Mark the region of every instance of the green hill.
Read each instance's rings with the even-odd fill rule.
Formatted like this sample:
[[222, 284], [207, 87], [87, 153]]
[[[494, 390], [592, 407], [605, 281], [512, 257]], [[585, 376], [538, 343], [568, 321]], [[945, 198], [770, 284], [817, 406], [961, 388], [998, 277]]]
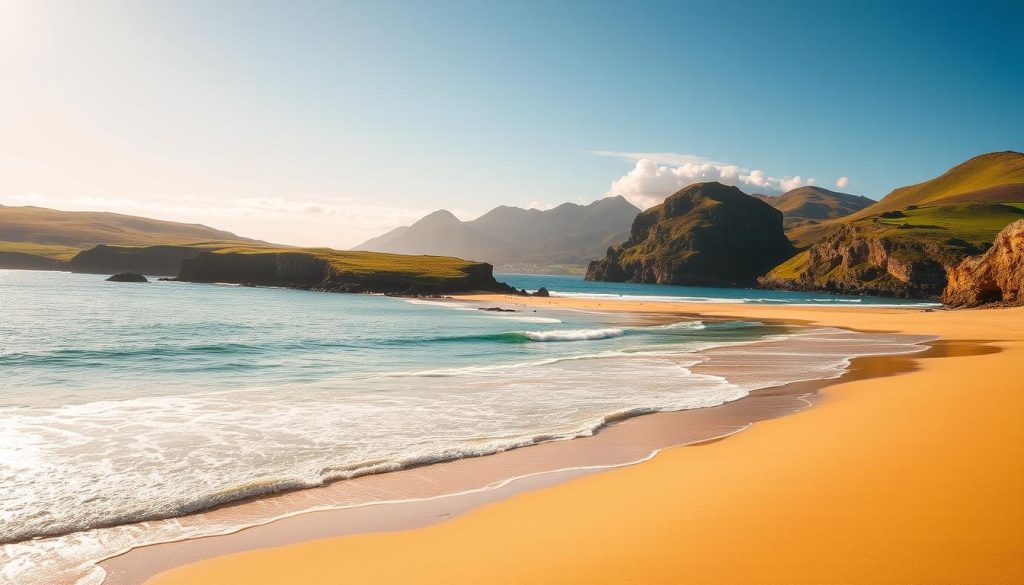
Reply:
[[668, 284], [726, 286], [748, 286], [773, 266], [791, 256], [795, 251], [783, 233], [782, 213], [764, 202], [733, 187], [714, 182], [692, 184], [669, 197], [662, 203], [639, 214], [633, 222], [629, 239], [620, 246], [609, 248], [605, 257], [590, 264], [586, 276], [588, 280], [643, 282]]
[[789, 235], [795, 241], [809, 245], [807, 249], [774, 269], [759, 281], [763, 286], [801, 290], [821, 290], [917, 297], [937, 297], [945, 287], [947, 271], [968, 256], [983, 252], [1005, 226], [1024, 216], [1024, 154], [1013, 152], [996, 152], [972, 158], [934, 179], [895, 190], [876, 204], [846, 217], [803, 228]]
[[104, 212], [75, 212], [33, 207], [0, 206], [0, 267], [23, 268], [58, 268], [75, 257], [79, 252], [101, 244], [125, 246], [178, 245], [214, 247], [230, 243], [259, 243], [254, 240], [198, 224], [189, 224]]
[[837, 192], [815, 186], [804, 186], [786, 192], [778, 196], [754, 195], [783, 213], [784, 225], [788, 229], [802, 224], [819, 222], [847, 216], [876, 203], [876, 201], [866, 197]]

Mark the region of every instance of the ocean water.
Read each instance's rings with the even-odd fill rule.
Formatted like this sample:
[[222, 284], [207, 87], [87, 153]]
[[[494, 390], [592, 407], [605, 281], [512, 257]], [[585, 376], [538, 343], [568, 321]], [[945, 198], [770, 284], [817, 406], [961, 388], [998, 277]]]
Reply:
[[[567, 311], [490, 312], [466, 303], [159, 281], [145, 284], [110, 283], [96, 275], [0, 270], [0, 579], [20, 583], [99, 582], [93, 562], [133, 544], [129, 536], [109, 537], [113, 528], [142, 521], [181, 516], [244, 497], [323, 484], [330, 481], [592, 434], [610, 420], [651, 412], [710, 407], [741, 398], [755, 390], [794, 381], [839, 376], [854, 355], [916, 351], [918, 343], [821, 329], [801, 330], [752, 322], [637, 322], [620, 315]], [[735, 376], [694, 373], [693, 366], [707, 361], [706, 351], [727, 346], [756, 355], [758, 342], [793, 338], [795, 349], [769, 365]], [[670, 297], [672, 290], [584, 282], [566, 277], [514, 275], [505, 278], [517, 287], [546, 286], [557, 294]], [[687, 297], [701, 292], [756, 303], [764, 291], [706, 291], [675, 289]], [[771, 302], [832, 302], [773, 292]]]
[[674, 302], [694, 302], [819, 305], [862, 305], [914, 307], [939, 307], [940, 303], [920, 300], [824, 293], [811, 293], [741, 288], [721, 288], [628, 283], [588, 282], [577, 276], [553, 275], [496, 274], [496, 278], [513, 286], [533, 292], [543, 286], [555, 296], [594, 299], [617, 299]]

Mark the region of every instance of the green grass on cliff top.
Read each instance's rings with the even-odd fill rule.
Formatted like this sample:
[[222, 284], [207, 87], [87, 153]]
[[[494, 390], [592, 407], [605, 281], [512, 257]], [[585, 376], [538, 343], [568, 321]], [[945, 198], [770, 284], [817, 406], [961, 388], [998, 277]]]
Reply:
[[481, 263], [443, 256], [416, 256], [374, 252], [356, 251], [341, 251], [328, 248], [299, 248], [263, 246], [229, 246], [212, 251], [217, 254], [247, 254], [300, 253], [309, 254], [328, 261], [335, 271], [354, 274], [403, 274], [423, 278], [445, 279], [465, 277], [467, 268]]
[[31, 242], [16, 242], [0, 241], [0, 252], [8, 252], [24, 254], [46, 258], [51, 260], [64, 261], [69, 260], [82, 250], [78, 248], [59, 245], [39, 244]]
[[943, 241], [953, 238], [965, 241], [974, 245], [990, 244], [1005, 226], [1024, 217], [1024, 203], [1004, 203], [998, 204], [976, 203], [956, 203], [900, 211], [901, 217], [876, 217], [852, 223], [852, 225], [869, 227], [870, 231], [878, 237], [889, 238], [900, 241]]
[[[901, 242], [946, 243], [952, 240], [960, 240], [978, 248], [993, 242], [996, 236], [1004, 227], [1024, 217], [1024, 203], [957, 203], [910, 209], [901, 211], [902, 216], [885, 218], [877, 216], [850, 223], [865, 231], [867, 236], [893, 240]], [[810, 253], [805, 250], [776, 267], [770, 272], [770, 276], [781, 279], [796, 279], [810, 268]]]

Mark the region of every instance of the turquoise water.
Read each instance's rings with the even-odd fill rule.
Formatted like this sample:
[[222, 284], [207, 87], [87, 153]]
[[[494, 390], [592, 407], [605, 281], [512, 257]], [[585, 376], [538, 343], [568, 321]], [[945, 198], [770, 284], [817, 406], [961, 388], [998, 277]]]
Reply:
[[616, 298], [652, 301], [687, 302], [724, 302], [766, 304], [855, 305], [939, 306], [939, 303], [907, 299], [823, 293], [809, 293], [756, 289], [701, 287], [649, 284], [596, 282], [585, 281], [583, 277], [556, 275], [496, 274], [496, 278], [513, 286], [533, 292], [544, 286], [556, 296], [601, 299], [606, 298], [611, 299]]
[[[839, 376], [851, 356], [905, 350], [905, 344], [830, 330], [801, 331], [753, 322], [635, 321], [621, 315], [517, 308], [513, 313], [489, 312], [467, 303], [174, 282], [111, 283], [96, 275], [0, 270], [0, 543], [8, 543], [0, 554], [0, 580], [23, 583], [97, 582], [90, 562], [137, 542], [139, 532], [115, 527], [143, 520], [176, 517], [244, 497], [323, 484], [328, 481], [592, 434], [609, 420], [651, 412], [707, 407], [742, 398], [754, 390], [794, 381]], [[589, 283], [563, 277], [508, 276], [519, 287], [547, 286], [558, 294], [632, 294], [657, 288]], [[707, 374], [692, 370], [709, 359], [707, 351], [727, 345], [750, 354], [743, 372]], [[764, 339], [794, 340], [785, 351], [767, 354], [757, 344]], [[181, 535], [147, 535], [147, 542]]]

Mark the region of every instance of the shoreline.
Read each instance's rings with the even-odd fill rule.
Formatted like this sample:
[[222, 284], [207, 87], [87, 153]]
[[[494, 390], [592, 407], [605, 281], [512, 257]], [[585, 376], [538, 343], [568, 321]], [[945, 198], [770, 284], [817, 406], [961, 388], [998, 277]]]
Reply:
[[[905, 361], [911, 367], [860, 380], [849, 379], [848, 374], [837, 380], [824, 380], [828, 397], [841, 396], [841, 400], [826, 400], [830, 413], [849, 402], [850, 396], [836, 390], [868, 382], [911, 377], [932, 368], [931, 363], [994, 355], [978, 341], [993, 341], [991, 346], [1019, 356], [1023, 326], [1000, 333], [999, 323], [1009, 313], [1011, 325], [1015, 318], [1024, 325], [1024, 312], [1018, 309], [970, 312], [975, 316], [988, 314], [988, 318], [965, 318], [966, 312], [910, 311], [902, 309], [840, 308], [692, 304], [592, 301], [539, 298], [518, 304], [607, 311], [616, 310], [645, 313], [685, 314], [691, 316], [741, 318], [837, 326], [860, 330], [924, 334], [931, 323], [954, 321], [952, 330], [947, 324], [944, 338], [925, 354], [879, 358], [861, 358], [853, 363]], [[195, 582], [251, 582], [235, 572], [241, 570], [240, 562], [256, 564], [266, 569], [266, 559], [273, 558], [275, 563], [301, 562], [304, 567], [324, 567], [323, 547], [330, 547], [332, 554], [340, 546], [358, 546], [369, 541], [413, 540], [423, 546], [422, 535], [455, 530], [465, 525], [473, 525], [475, 539], [485, 538], [476, 519], [502, 511], [520, 510], [522, 501], [580, 491], [582, 486], [617, 481], [612, 479], [638, 474], [643, 470], [667, 467], [663, 460], [679, 458], [676, 454], [750, 442], [748, 436], [764, 427], [785, 428], [799, 426], [789, 421], [800, 420], [823, 409], [819, 407], [795, 417], [784, 417], [761, 423], [744, 433], [697, 447], [669, 449], [658, 457], [640, 464], [579, 478], [550, 487], [516, 493], [495, 503], [473, 509], [453, 520], [400, 532], [320, 539], [298, 538], [302, 543], [257, 551], [237, 553], [183, 566], [157, 576], [153, 581], [159, 583]], [[472, 296], [461, 300], [496, 302], [503, 298]], [[580, 576], [571, 572], [557, 574], [558, 580], [572, 581]], [[445, 575], [417, 572], [417, 578], [426, 579]], [[373, 581], [389, 581], [383, 575], [375, 574]], [[402, 567], [390, 567], [392, 573], [401, 571]], [[517, 534], [515, 526], [503, 526]], [[882, 315], [888, 324], [877, 322]], [[546, 573], [548, 579], [554, 578], [555, 573]], [[648, 415], [634, 420], [646, 419], [657, 415]], [[1011, 358], [1003, 354], [1001, 362]], [[400, 542], [401, 551], [409, 552]], [[215, 572], [217, 580], [209, 580]]]
[[[431, 523], [430, 517], [451, 517], [522, 492], [553, 486], [578, 477], [644, 462], [664, 449], [718, 440], [746, 429], [755, 422], [790, 414], [812, 405], [819, 390], [838, 379], [824, 377], [762, 388], [744, 397], [711, 407], [613, 417], [594, 435], [539, 443], [491, 454], [451, 460], [333, 482], [322, 486], [250, 498], [179, 519], [188, 522], [197, 518], [222, 518], [263, 507], [279, 517], [238, 526], [224, 533], [139, 546], [101, 561], [107, 584], [136, 583], [163, 570], [222, 554], [299, 542], [313, 538], [420, 527]], [[855, 357], [854, 365], [846, 367], [838, 376], [843, 379], [911, 368], [909, 361], [889, 359], [930, 352], [928, 339], [904, 340], [901, 346], [922, 348], [901, 353]], [[717, 362], [731, 359], [732, 346], [723, 345], [705, 351], [709, 360], [689, 368], [700, 375], [732, 372], [736, 364]], [[766, 350], [792, 346], [794, 330], [783, 339], [769, 339], [740, 343], [741, 354], [762, 343]], [[357, 501], [368, 493], [378, 496], [374, 501]], [[645, 323], [658, 315], [638, 315]], [[876, 365], [863, 368], [862, 361]]]

